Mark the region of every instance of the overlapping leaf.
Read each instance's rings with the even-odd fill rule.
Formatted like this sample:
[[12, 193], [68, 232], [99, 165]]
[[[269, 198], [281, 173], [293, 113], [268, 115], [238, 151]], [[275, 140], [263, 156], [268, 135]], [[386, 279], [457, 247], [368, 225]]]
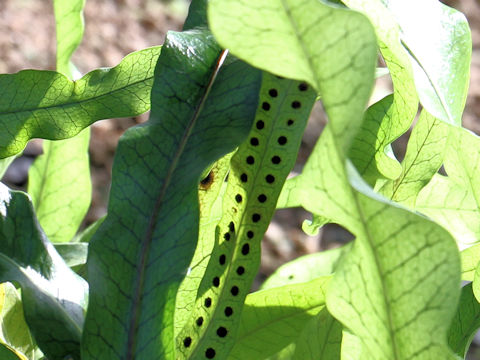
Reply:
[[448, 130], [450, 134], [449, 146], [446, 151], [444, 166], [448, 176], [436, 174], [431, 181], [419, 194], [416, 205], [416, 209], [434, 219], [453, 234], [461, 248], [471, 245], [480, 239], [480, 186], [478, 174], [478, 169], [480, 165], [480, 140], [477, 136], [465, 129], [450, 127]]
[[447, 6], [436, 0], [417, 1], [413, 0], [382, 0], [382, 2], [395, 19], [401, 30], [401, 41], [408, 54], [412, 64], [416, 88], [423, 106], [432, 116], [453, 125], [461, 126], [461, 117], [466, 99], [469, 80], [469, 73], [472, 45], [470, 30], [465, 16], [456, 10]]
[[280, 286], [305, 282], [310, 281], [318, 277], [333, 274], [340, 260], [351, 248], [351, 244], [348, 244], [339, 248], [330, 250], [307, 255], [300, 257], [281, 266], [271, 275], [264, 282], [261, 287], [263, 290]]
[[4, 158], [22, 151], [27, 141], [33, 138], [42, 138], [54, 140], [64, 139], [72, 137], [97, 120], [115, 117], [133, 116], [147, 111], [150, 105], [149, 99], [153, 78], [153, 71], [160, 52], [160, 47], [152, 47], [128, 55], [114, 68], [94, 70], [76, 81], [72, 81], [62, 74], [51, 71], [24, 70], [14, 74], [0, 74], [0, 157]]
[[4, 344], [16, 352], [18, 357], [25, 356], [25, 359], [28, 358], [32, 359], [34, 353], [35, 345], [25, 320], [19, 293], [12, 284], [7, 282], [7, 283], [0, 284], [0, 321], [1, 325], [0, 332], [0, 343]]
[[[346, 108], [351, 109], [353, 113], [361, 114], [366, 104], [360, 100], [369, 96], [372, 88], [371, 80], [365, 82], [364, 78], [373, 79], [375, 69], [376, 47], [375, 38], [370, 24], [366, 18], [360, 14], [344, 8], [333, 7], [316, 0], [309, 0], [299, 3], [295, 0], [265, 0], [253, 1], [215, 0], [209, 2], [208, 14], [211, 29], [219, 43], [230, 50], [237, 56], [260, 68], [275, 74], [290, 78], [307, 81], [319, 91], [324, 106], [330, 108], [329, 117], [338, 119], [332, 130], [342, 146], [348, 146], [360, 125], [360, 121], [352, 121]], [[348, 89], [338, 85], [342, 83], [349, 83]]]
[[[272, 35], [266, 42], [259, 29], [263, 26], [279, 28], [286, 34], [292, 33], [279, 25], [281, 20], [274, 20], [275, 24], [265, 19], [282, 19], [278, 16], [266, 16], [267, 12], [289, 4], [289, 2], [244, 2], [233, 5], [228, 1], [211, 2], [210, 11], [212, 28], [223, 40], [223, 44], [256, 65], [271, 69], [283, 76], [302, 76], [307, 79], [311, 74], [318, 77], [312, 83], [320, 87], [324, 107], [330, 120], [300, 176], [292, 180], [279, 203], [287, 204], [291, 201], [301, 205], [308, 210], [342, 225], [356, 236], [353, 248], [340, 263], [327, 293], [327, 305], [330, 312], [357, 337], [361, 346], [361, 359], [452, 359], [454, 354], [449, 351], [445, 340], [448, 326], [459, 296], [460, 262], [456, 246], [451, 236], [439, 226], [411, 212], [397, 207], [372, 191], [358, 176], [353, 166], [345, 167], [345, 148], [349, 147], [362, 118], [362, 110], [368, 98], [368, 92], [356, 91], [356, 96], [350, 97], [350, 90], [360, 83], [367, 87], [374, 75], [368, 71], [368, 62], [355, 62], [355, 73], [359, 81], [342, 81], [338, 76], [322, 76], [321, 70], [335, 69], [335, 52], [329, 53], [330, 58], [321, 64], [311, 61], [308, 76], [306, 76], [305, 53], [294, 51], [303, 45], [301, 35], [294, 40], [282, 35], [280, 44]], [[301, 34], [309, 34], [308, 29], [324, 44], [335, 37], [322, 38], [323, 33], [317, 30], [324, 20], [308, 1], [285, 12], [284, 17], [296, 19], [296, 15], [302, 11], [306, 13]], [[351, 59], [374, 54], [368, 46], [356, 47], [347, 47], [356, 54], [347, 58]], [[227, 22], [229, 29], [216, 27], [221, 16], [229, 16]], [[241, 19], [249, 19], [252, 30], [240, 31]], [[244, 33], [256, 35], [255, 42], [261, 44], [261, 50], [253, 45]], [[349, 123], [348, 129], [354, 133], [346, 134], [340, 131], [347, 118]], [[351, 28], [337, 22], [338, 31], [348, 32]], [[256, 60], [258, 56], [265, 58], [269, 65]], [[405, 71], [404, 75], [411, 78], [411, 71]], [[295, 72], [294, 67], [304, 71], [300, 74]], [[248, 3], [251, 13], [244, 10]], [[369, 43], [364, 33], [363, 42]], [[411, 106], [409, 100], [403, 107]], [[416, 103], [412, 109], [416, 111]]]
[[401, 30], [392, 15], [380, 0], [369, 1], [361, 0], [346, 0], [345, 4], [351, 8], [363, 12], [370, 20], [375, 28], [381, 54], [388, 67], [394, 87], [394, 94], [386, 97], [370, 107], [367, 111], [360, 131], [355, 138], [350, 150], [350, 157], [360, 173], [372, 186], [378, 177], [385, 177], [389, 179], [397, 179], [401, 172], [401, 167], [391, 154], [390, 144], [408, 130], [415, 116], [418, 106], [418, 101], [412, 76], [412, 69], [408, 57], [400, 43], [401, 35]]
[[416, 125], [413, 130], [409, 140], [404, 160], [402, 162], [402, 170], [401, 174], [397, 179], [388, 181], [382, 186], [379, 192], [388, 198], [408, 206], [414, 208], [418, 194], [437, 172], [443, 163], [444, 155], [448, 142], [450, 130], [448, 126], [437, 119], [424, 110], [423, 110]]
[[[318, 320], [317, 316], [325, 306], [325, 291], [330, 277], [322, 277], [307, 283], [297, 284], [260, 291], [247, 296], [242, 314], [237, 339], [228, 359], [264, 359], [275, 354], [291, 343], [301, 342], [302, 349], [297, 349], [298, 355], [308, 353], [304, 348], [309, 348], [307, 336], [310, 336], [310, 341], [316, 345], [315, 353], [322, 355], [328, 343], [329, 331], [330, 324], [324, 318]], [[316, 333], [310, 331], [312, 326], [318, 326], [322, 335], [311, 337]], [[305, 327], [309, 328], [304, 337], [300, 335]], [[302, 359], [319, 358], [324, 358], [320, 357], [305, 357]], [[340, 349], [340, 340], [336, 345]]]
[[89, 309], [84, 332], [82, 354], [84, 359], [101, 359], [122, 357], [128, 359], [151, 359], [152, 355], [164, 359], [174, 359], [174, 325], [175, 295], [180, 282], [185, 275], [197, 243], [199, 222], [198, 185], [203, 170], [219, 157], [232, 150], [248, 133], [256, 108], [260, 77], [260, 72], [238, 61], [227, 61], [214, 82], [214, 76], [218, 70], [220, 50], [207, 30], [192, 30], [181, 33], [169, 33], [157, 65], [152, 93], [152, 112], [148, 123], [128, 130], [121, 139], [115, 159], [108, 215], [92, 239], [89, 247], [88, 270], [91, 288]]
[[[32, 198], [38, 219], [48, 238], [53, 242], [64, 242], [69, 241], [73, 238], [89, 207], [91, 198], [91, 185], [88, 154], [90, 131], [86, 129], [71, 139], [53, 142], [46, 140], [43, 144], [43, 155], [36, 159], [29, 172], [28, 191]], [[69, 78], [74, 79], [70, 58], [83, 37], [83, 19], [82, 15], [84, 0], [66, 1], [55, 0], [54, 4], [57, 38], [57, 70]], [[64, 116], [64, 121], [70, 121], [68, 117]]]
[[455, 352], [464, 359], [470, 344], [475, 334], [480, 327], [480, 305], [474, 296], [472, 289], [472, 285], [468, 284], [462, 288], [461, 295], [457, 311], [448, 332], [448, 341], [449, 345]]
[[46, 356], [53, 359], [62, 358], [69, 355], [76, 359], [80, 359], [80, 341], [84, 315], [87, 303], [87, 283], [71, 271], [58, 254], [45, 236], [37, 222], [30, 202], [26, 194], [21, 192], [11, 191], [4, 185], [0, 184], [0, 240], [1, 244], [0, 265], [0, 282], [14, 281], [21, 285], [22, 293], [22, 301], [26, 320], [36, 341]]

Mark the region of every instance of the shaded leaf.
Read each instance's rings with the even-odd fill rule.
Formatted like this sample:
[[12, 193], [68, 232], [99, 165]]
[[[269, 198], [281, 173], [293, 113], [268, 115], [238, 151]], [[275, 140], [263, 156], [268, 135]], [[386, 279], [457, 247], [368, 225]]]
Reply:
[[155, 84], [152, 91], [152, 112], [148, 122], [130, 129], [124, 134], [119, 144], [113, 168], [113, 178], [107, 217], [90, 242], [88, 262], [88, 276], [91, 284], [90, 301], [82, 345], [83, 359], [102, 359], [122, 356], [139, 359], [151, 359], [152, 354], [163, 359], [174, 359], [174, 326], [175, 294], [193, 256], [198, 236], [199, 217], [198, 202], [198, 186], [202, 172], [218, 158], [234, 149], [247, 135], [255, 112], [261, 73], [238, 61], [228, 60], [215, 79], [220, 61], [221, 51], [207, 30], [178, 33], [169, 32], [155, 71]]
[[9, 281], [14, 281], [20, 284], [22, 291], [22, 300], [26, 321], [37, 343], [47, 357], [54, 359], [62, 358], [70, 354], [75, 359], [80, 359], [80, 340], [87, 300], [87, 284], [70, 270], [55, 250], [52, 244], [48, 241], [37, 222], [30, 202], [26, 194], [15, 191], [11, 191], [4, 185], [0, 183], [0, 239], [2, 243], [0, 257], [0, 282]]
[[472, 284], [467, 284], [462, 289], [460, 299], [456, 313], [448, 332], [448, 341], [449, 345], [455, 352], [457, 354], [463, 358], [465, 358], [467, 352], [474, 335], [480, 327], [480, 305], [473, 295], [472, 288]]
[[85, 264], [87, 259], [88, 243], [78, 242], [80, 243], [70, 243], [56, 244], [54, 245], [56, 250], [63, 259], [68, 266], [72, 267]]

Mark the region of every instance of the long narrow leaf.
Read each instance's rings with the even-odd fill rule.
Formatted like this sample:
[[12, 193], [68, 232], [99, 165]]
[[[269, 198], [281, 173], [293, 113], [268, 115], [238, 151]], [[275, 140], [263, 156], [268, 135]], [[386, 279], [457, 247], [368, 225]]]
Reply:
[[118, 117], [124, 117], [138, 115], [148, 110], [150, 106], [149, 98], [153, 79], [153, 71], [160, 52], [160, 47], [152, 47], [128, 55], [114, 68], [94, 70], [76, 81], [72, 81], [62, 74], [52, 71], [24, 70], [17, 73], [0, 75], [0, 158], [13, 155], [23, 150], [27, 141], [33, 138], [41, 138], [55, 140], [70, 138], [97, 120]]
[[181, 33], [169, 33], [157, 65], [152, 96], [152, 112], [148, 123], [128, 130], [120, 141], [113, 169], [113, 184], [110, 195], [108, 216], [90, 242], [88, 262], [88, 275], [91, 287], [90, 300], [83, 341], [83, 359], [104, 359], [115, 358], [130, 359], [174, 359], [174, 329], [173, 325], [176, 291], [186, 272], [196, 246], [199, 225], [198, 184], [204, 169], [221, 156], [233, 150], [247, 134], [255, 113], [261, 73], [238, 61], [230, 61], [221, 69], [215, 82], [213, 77], [218, 71], [220, 49], [207, 30], [193, 30]]

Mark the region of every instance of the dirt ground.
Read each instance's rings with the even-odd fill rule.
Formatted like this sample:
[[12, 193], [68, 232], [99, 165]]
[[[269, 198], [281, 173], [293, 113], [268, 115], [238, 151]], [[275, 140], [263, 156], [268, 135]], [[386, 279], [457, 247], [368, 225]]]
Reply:
[[[86, 30], [83, 42], [72, 59], [81, 72], [85, 73], [98, 67], [114, 66], [128, 53], [150, 46], [162, 44], [167, 30], [180, 30], [185, 18], [189, 0], [160, 1], [156, 0], [87, 0], [85, 11]], [[55, 69], [55, 30], [51, 0], [0, 0], [0, 73], [12, 73], [25, 68]], [[304, 211], [278, 211], [267, 233], [263, 246], [263, 256], [260, 280], [284, 262], [299, 256], [336, 246], [351, 239], [351, 235], [340, 227], [333, 225], [326, 226], [317, 236], [306, 236], [301, 229], [301, 224], [307, 215]], [[91, 223], [106, 212], [113, 157], [119, 137], [129, 127], [146, 120], [147, 114], [134, 118], [105, 120], [93, 124], [90, 150], [94, 190], [92, 204], [85, 223]], [[470, 88], [464, 118], [464, 126], [480, 134], [480, 1], [470, 0], [448, 1], [449, 5], [458, 9], [466, 15], [472, 29], [473, 47]], [[41, 141], [34, 140], [28, 145], [24, 155], [15, 161], [3, 180], [12, 187], [25, 188], [28, 168], [36, 156], [41, 153]], [[307, 129], [299, 157], [299, 169], [305, 161], [315, 142], [324, 122], [321, 109], [317, 106]]]

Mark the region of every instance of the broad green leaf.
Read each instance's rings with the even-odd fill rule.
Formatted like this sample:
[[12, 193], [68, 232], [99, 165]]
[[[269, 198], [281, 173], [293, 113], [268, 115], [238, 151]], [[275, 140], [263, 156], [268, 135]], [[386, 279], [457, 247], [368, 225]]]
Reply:
[[0, 332], [0, 342], [8, 346], [23, 355], [25, 359], [29, 358], [32, 359], [33, 357], [35, 346], [28, 327], [25, 321], [23, 309], [19, 293], [11, 283], [7, 282], [0, 285], [0, 321], [1, 325]]
[[[90, 133], [89, 129], [85, 129], [73, 138], [61, 141], [52, 142], [45, 139], [43, 146], [43, 155], [36, 159], [29, 171], [28, 191], [31, 196], [38, 219], [48, 238], [54, 243], [71, 241], [90, 206], [91, 194], [91, 185], [88, 152]], [[74, 78], [70, 68], [70, 57], [80, 42], [83, 36], [83, 24], [82, 13], [84, 0], [67, 1], [55, 0], [54, 5], [57, 36], [57, 70], [69, 78]], [[71, 120], [64, 115], [64, 121]]]
[[[361, 359], [405, 359], [409, 358], [428, 359], [451, 359], [446, 343], [440, 339], [445, 338], [449, 320], [452, 316], [458, 298], [460, 266], [456, 246], [450, 235], [437, 225], [409, 211], [396, 207], [373, 192], [356, 176], [352, 167], [346, 175], [335, 148], [335, 139], [327, 126], [303, 171], [296, 181], [296, 196], [300, 197], [303, 206], [314, 213], [326, 216], [345, 227], [356, 236], [352, 250], [342, 259], [327, 293], [327, 303], [329, 311], [358, 337], [363, 345]], [[347, 177], [356, 185], [355, 189], [349, 187]]]
[[60, 359], [68, 355], [80, 360], [80, 341], [83, 323], [84, 313], [87, 303], [87, 283], [71, 271], [45, 236], [35, 217], [32, 205], [27, 195], [21, 192], [11, 191], [4, 185], [0, 183], [0, 234], [1, 248], [0, 259], [0, 282], [13, 281], [20, 285], [22, 292], [22, 301], [26, 321], [37, 343], [47, 358]]
[[63, 259], [68, 266], [72, 267], [85, 264], [87, 259], [88, 243], [78, 242], [80, 243], [63, 243], [54, 245], [56, 250]]
[[62, 74], [52, 71], [23, 70], [15, 74], [0, 74], [0, 157], [4, 158], [22, 151], [27, 141], [33, 138], [40, 138], [58, 140], [72, 137], [97, 120], [115, 117], [124, 117], [137, 115], [149, 110], [149, 99], [153, 78], [154, 67], [160, 52], [160, 47], [152, 47], [128, 55], [114, 68], [94, 70], [76, 81], [72, 81]]
[[296, 360], [313, 359], [332, 360], [340, 359], [342, 339], [342, 325], [330, 314], [326, 308], [323, 308], [316, 316], [308, 321], [302, 331], [296, 342], [296, 347], [293, 359]]
[[444, 166], [448, 177], [437, 174], [427, 186], [420, 192], [416, 204], [416, 209], [430, 217], [446, 228], [455, 237], [460, 248], [464, 248], [471, 245], [480, 239], [480, 181], [478, 175], [478, 168], [480, 164], [480, 138], [466, 129], [447, 126], [450, 134], [449, 144], [445, 154]]
[[90, 301], [82, 344], [82, 359], [101, 359], [116, 358], [121, 354], [127, 358], [151, 359], [152, 355], [164, 359], [174, 359], [174, 316], [176, 293], [180, 283], [185, 276], [196, 246], [199, 223], [198, 186], [202, 172], [218, 158], [234, 149], [247, 135], [255, 112], [260, 81], [260, 73], [241, 62], [227, 59], [227, 64], [218, 71], [223, 53], [207, 30], [168, 34], [155, 71], [155, 82], [152, 92], [152, 112], [148, 122], [130, 129], [125, 133], [119, 143], [113, 168], [113, 178], [107, 217], [90, 242], [87, 264], [90, 284]]
[[[327, 303], [329, 311], [358, 337], [363, 345], [361, 359], [406, 359], [416, 356], [420, 359], [448, 359], [453, 358], [445, 342], [448, 321], [452, 316], [458, 298], [460, 266], [456, 246], [450, 235], [440, 227], [424, 218], [396, 206], [372, 191], [358, 176], [352, 166], [345, 168], [337, 140], [328, 124], [301, 174], [295, 178], [295, 191], [284, 195], [287, 200], [289, 196], [295, 196], [307, 210], [329, 218], [348, 229], [356, 238], [352, 250], [340, 261], [327, 294]], [[350, 182], [356, 187], [350, 188]]]
[[[290, 285], [256, 292], [247, 296], [242, 314], [236, 343], [227, 359], [263, 359], [277, 353], [290, 343], [295, 342], [302, 330], [311, 319], [315, 319], [316, 315], [325, 307], [325, 291], [330, 278], [324, 277], [306, 283]], [[318, 338], [318, 347], [322, 346], [321, 338]]]
[[351, 249], [351, 244], [347, 244], [347, 245], [334, 249], [307, 255], [300, 257], [281, 266], [271, 275], [264, 282], [261, 287], [262, 290], [292, 284], [307, 282], [312, 280], [318, 277], [332, 274], [341, 258], [345, 254]]
[[448, 332], [448, 342], [451, 349], [463, 359], [466, 355], [474, 335], [480, 327], [480, 305], [474, 296], [472, 289], [472, 284], [467, 284], [462, 288], [461, 295], [457, 310]]
[[410, 0], [382, 0], [397, 22], [401, 30], [401, 41], [408, 54], [413, 67], [416, 88], [423, 106], [432, 116], [451, 124], [460, 126], [462, 114], [466, 99], [469, 82], [469, 74], [472, 45], [470, 29], [464, 15], [456, 10], [447, 6], [436, 0], [426, 0], [422, 1]]
[[349, 153], [350, 157], [360, 173], [369, 184], [373, 185], [378, 178], [396, 179], [401, 173], [401, 168], [396, 159], [390, 155], [390, 144], [408, 130], [417, 112], [418, 106], [418, 98], [416, 94], [412, 70], [408, 57], [401, 45], [401, 30], [388, 10], [380, 0], [345, 0], [344, 3], [351, 8], [363, 12], [371, 21], [375, 29], [381, 54], [390, 72], [394, 90], [394, 94], [386, 97], [369, 108], [366, 113], [360, 131], [355, 138]]
[[28, 191], [32, 199], [38, 219], [47, 236], [55, 243], [70, 241], [74, 236], [86, 213], [90, 204], [91, 194], [91, 187], [88, 154], [88, 147], [90, 136], [89, 130], [85, 128], [83, 132], [71, 139], [60, 141], [47, 141], [43, 144], [44, 152], [34, 163], [29, 172], [29, 180]]
[[[315, 87], [320, 94], [325, 107], [330, 109], [328, 117], [337, 119], [331, 128], [343, 148], [350, 145], [351, 138], [355, 135], [360, 125], [360, 121], [353, 121], [345, 110], [347, 106], [353, 113], [362, 114], [365, 104], [362, 100], [370, 95], [375, 70], [376, 50], [376, 42], [370, 23], [363, 15], [344, 8], [330, 6], [317, 0], [310, 0], [299, 2], [295, 0], [266, 0], [248, 1], [226, 0], [213, 0], [209, 2], [208, 12], [209, 24], [216, 38], [222, 46], [231, 50], [233, 54], [257, 67], [281, 76], [306, 81]], [[338, 85], [349, 83], [348, 87]]]
[[462, 275], [462, 281], [473, 281], [475, 272], [480, 262], [480, 244], [477, 244], [461, 251]]
[[444, 157], [444, 153], [447, 146], [449, 135], [449, 128], [439, 120], [435, 118], [423, 109], [420, 115], [419, 119], [413, 130], [409, 140], [404, 160], [402, 162], [402, 171], [399, 178], [386, 182], [379, 191], [384, 196], [414, 209], [416, 198], [421, 190], [432, 178], [442, 165]]

